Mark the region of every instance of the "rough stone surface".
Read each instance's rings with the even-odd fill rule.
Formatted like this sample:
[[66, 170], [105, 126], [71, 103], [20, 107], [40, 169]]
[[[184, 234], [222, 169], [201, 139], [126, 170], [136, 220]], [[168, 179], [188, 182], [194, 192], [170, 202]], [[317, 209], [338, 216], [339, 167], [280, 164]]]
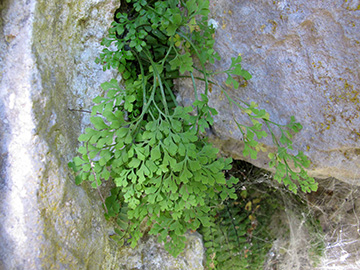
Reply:
[[201, 236], [197, 233], [188, 233], [186, 236], [188, 241], [184, 252], [175, 259], [167, 252], [164, 250], [162, 245], [157, 242], [156, 237], [151, 236], [151, 237], [141, 240], [137, 248], [133, 249], [126, 247], [122, 249], [117, 262], [121, 269], [127, 270], [136, 269], [166, 270], [175, 270], [180, 269], [187, 270], [204, 269], [203, 265], [204, 255], [204, 249]]
[[[314, 176], [324, 178], [331, 176], [346, 182], [360, 185], [360, 119], [359, 115], [360, 105], [359, 87], [360, 83], [360, 5], [359, 1], [304, 1], [273, 1], [259, 0], [255, 1], [215, 0], [211, 2], [212, 16], [219, 24], [216, 34], [216, 48], [223, 60], [215, 65], [215, 70], [229, 68], [231, 58], [242, 53], [243, 65], [253, 76], [248, 85], [237, 90], [226, 88], [228, 92], [233, 98], [256, 102], [270, 113], [272, 121], [285, 125], [293, 114], [304, 128], [294, 139], [294, 148], [305, 152], [313, 162], [309, 172]], [[241, 137], [233, 119], [233, 114], [238, 122], [245, 123], [249, 120], [234, 108], [230, 110], [226, 98], [219, 89], [213, 87], [210, 97], [212, 105], [220, 112], [215, 119], [214, 129], [216, 136], [213, 140], [221, 150], [237, 159], [243, 159]], [[191, 81], [181, 81], [179, 90], [185, 104], [189, 106], [192, 96]], [[267, 168], [268, 161], [267, 153], [260, 155], [259, 160], [246, 160], [260, 167]], [[270, 138], [264, 141], [268, 149], [274, 149]], [[217, 77], [218, 82], [223, 82], [224, 77]]]
[[[68, 110], [72, 109], [89, 109], [93, 98], [100, 93], [99, 84], [115, 76], [110, 72], [103, 72], [101, 67], [93, 62], [101, 49], [100, 42], [113, 19], [114, 10], [120, 5], [118, 0], [30, 0], [24, 1], [6, 0], [1, 2], [0, 34], [0, 148], [0, 269], [123, 269], [125, 253], [108, 236], [113, 233], [113, 228], [105, 221], [98, 194], [83, 187], [76, 186], [73, 178], [66, 165], [75, 154], [77, 146], [77, 137], [88, 122], [88, 114]], [[188, 263], [189, 267], [183, 269], [202, 269], [202, 254], [198, 247], [202, 240], [191, 235], [187, 252], [177, 259], [171, 259], [158, 245], [154, 251], [159, 252], [155, 257], [165, 260], [170, 269], [181, 269], [174, 266]], [[152, 249], [147, 250], [140, 248], [144, 258], [136, 257], [139, 261], [132, 269], [150, 269]], [[149, 238], [149, 245], [153, 246], [154, 239]]]
[[[1, 246], [1, 261], [5, 269], [64, 269], [87, 268], [90, 264], [99, 269], [104, 256], [101, 251], [106, 245], [106, 232], [100, 206], [89, 197], [83, 189], [75, 186], [65, 166], [76, 149], [76, 138], [80, 130], [80, 115], [68, 112], [68, 107], [74, 107], [76, 99], [81, 97], [88, 101], [98, 92], [100, 80], [107, 77], [99, 76], [100, 68], [94, 68], [89, 60], [100, 48], [79, 40], [86, 35], [88, 40], [99, 40], [108, 27], [111, 16], [105, 14], [105, 10], [114, 10], [116, 1], [70, 1], [66, 3], [62, 1], [4, 1], [2, 5], [2, 42], [1, 97], [4, 106], [2, 112], [2, 156], [7, 159], [2, 163], [1, 214], [1, 243], [7, 243]], [[95, 17], [91, 12], [101, 12]]]

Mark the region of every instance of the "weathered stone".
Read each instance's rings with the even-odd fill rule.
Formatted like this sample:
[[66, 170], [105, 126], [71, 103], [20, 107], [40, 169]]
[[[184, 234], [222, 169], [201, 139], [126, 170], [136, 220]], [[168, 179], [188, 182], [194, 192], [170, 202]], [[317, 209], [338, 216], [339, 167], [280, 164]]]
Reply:
[[176, 258], [172, 257], [169, 253], [164, 250], [163, 245], [157, 242], [156, 237], [152, 236], [141, 240], [137, 248], [133, 249], [126, 247], [121, 249], [117, 262], [121, 269], [127, 270], [136, 269], [166, 270], [174, 270], [179, 269], [188, 270], [203, 269], [204, 249], [201, 236], [197, 233], [186, 233], [187, 241], [187, 245], [184, 252]]
[[4, 105], [2, 121], [3, 122], [2, 155], [7, 158], [2, 164], [1, 215], [1, 243], [8, 243], [1, 247], [1, 259], [4, 269], [65, 269], [86, 268], [91, 265], [99, 269], [105, 255], [101, 251], [106, 245], [106, 231], [104, 219], [101, 214], [101, 207], [89, 197], [83, 189], [75, 186], [67, 171], [66, 165], [76, 148], [76, 138], [80, 130], [80, 115], [67, 110], [75, 105], [76, 98], [82, 98], [87, 104], [98, 91], [101, 80], [108, 78], [109, 74], [100, 76], [100, 68], [92, 64], [92, 58], [100, 49], [98, 44], [106, 30], [112, 16], [107, 12], [115, 9], [117, 1], [70, 1], [66, 3], [62, 1], [4, 1], [2, 11], [2, 54], [1, 100]]
[[[215, 65], [216, 70], [229, 68], [231, 58], [242, 54], [242, 64], [253, 76], [246, 86], [236, 90], [223, 86], [234, 99], [241, 99], [247, 102], [254, 101], [269, 112], [272, 120], [281, 124], [287, 124], [293, 114], [303, 126], [303, 130], [294, 137], [294, 148], [305, 152], [313, 162], [309, 172], [314, 176], [324, 178], [331, 176], [346, 182], [360, 185], [360, 117], [359, 74], [360, 58], [360, 14], [359, 1], [267, 1], [263, 0], [255, 1], [215, 0], [211, 2], [212, 18], [220, 24], [216, 32], [216, 48], [223, 60]], [[220, 113], [215, 118], [214, 130], [216, 134], [213, 140], [223, 153], [231, 155], [236, 159], [244, 159], [242, 154], [242, 137], [236, 126], [233, 115], [240, 124], [250, 122], [237, 108], [230, 109], [226, 98], [217, 87], [213, 87], [210, 95], [211, 103]], [[192, 99], [192, 81], [182, 81], [179, 88], [184, 104], [189, 105]], [[260, 153], [258, 160], [245, 159], [262, 168], [268, 168], [267, 153]], [[269, 150], [274, 149], [270, 136], [264, 142]], [[217, 77], [221, 84], [225, 77]]]
[[[122, 257], [123, 251], [108, 237], [114, 230], [105, 220], [102, 207], [97, 193], [75, 185], [73, 177], [66, 165], [76, 153], [78, 136], [88, 121], [89, 114], [68, 109], [90, 109], [91, 100], [100, 93], [100, 84], [116, 75], [110, 72], [103, 72], [101, 66], [94, 63], [95, 58], [101, 50], [100, 43], [113, 19], [115, 9], [119, 6], [119, 0], [39, 0], [17, 1], [6, 0], [1, 2], [0, 37], [0, 98], [1, 150], [0, 167], [0, 269], [124, 269], [122, 265], [127, 264]], [[187, 261], [190, 269], [202, 269], [202, 251], [198, 249], [201, 239], [190, 235], [189, 248], [181, 258], [171, 260], [160, 246], [156, 246], [157, 258], [162, 258], [170, 269], [180, 269]], [[137, 265], [147, 269], [152, 265], [150, 252], [147, 256], [144, 248], [139, 248], [145, 256]], [[150, 244], [154, 240], [149, 238]]]

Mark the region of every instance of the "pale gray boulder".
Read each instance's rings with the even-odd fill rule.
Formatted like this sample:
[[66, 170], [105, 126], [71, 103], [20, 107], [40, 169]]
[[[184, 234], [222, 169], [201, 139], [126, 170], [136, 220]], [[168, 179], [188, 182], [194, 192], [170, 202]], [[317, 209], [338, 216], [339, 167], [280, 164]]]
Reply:
[[[215, 37], [216, 43], [215, 48], [221, 55], [222, 61], [215, 64], [213, 68], [219, 70], [229, 68], [232, 58], [242, 54], [242, 66], [254, 76], [246, 86], [236, 90], [222, 84], [233, 98], [257, 102], [259, 106], [269, 112], [272, 120], [281, 124], [287, 124], [293, 114], [303, 126], [303, 130], [294, 137], [294, 148], [305, 152], [313, 162], [309, 171], [312, 176], [324, 178], [331, 176], [352, 184], [360, 185], [360, 97], [359, 93], [360, 79], [360, 9], [357, 1], [285, 1], [262, 1], [213, 0], [211, 4], [211, 17], [218, 25]], [[237, 159], [244, 159], [242, 153], [242, 137], [236, 126], [233, 116], [242, 124], [250, 121], [236, 108], [230, 109], [226, 98], [217, 87], [213, 87], [210, 96], [210, 104], [220, 112], [215, 118], [213, 142], [225, 153]], [[193, 98], [192, 82], [184, 80], [179, 83], [179, 90], [183, 104], [190, 105]], [[268, 169], [267, 153], [260, 153], [258, 160], [245, 159], [257, 166]], [[275, 150], [269, 136], [264, 142], [268, 150]], [[225, 77], [216, 77], [221, 84]]]

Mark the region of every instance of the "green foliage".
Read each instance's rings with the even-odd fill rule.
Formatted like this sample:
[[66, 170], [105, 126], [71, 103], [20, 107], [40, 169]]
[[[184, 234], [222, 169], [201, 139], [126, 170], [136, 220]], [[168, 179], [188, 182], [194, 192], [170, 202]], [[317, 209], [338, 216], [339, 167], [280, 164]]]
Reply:
[[[263, 109], [258, 109], [258, 104], [252, 102], [249, 104], [243, 101], [239, 102], [235, 102], [226, 92], [224, 92], [227, 97], [230, 104], [236, 106], [244, 113], [248, 115], [253, 125], [249, 126], [239, 123], [234, 119], [235, 122], [243, 136], [244, 148], [243, 153], [244, 157], [249, 156], [253, 159], [257, 159], [257, 153], [262, 150], [262, 146], [256, 138], [259, 140], [268, 135], [260, 121], [263, 121], [272, 138], [273, 143], [277, 148], [277, 153], [272, 152], [268, 154], [270, 160], [269, 164], [270, 168], [275, 167], [276, 171], [274, 177], [279, 183], [283, 182], [292, 192], [297, 193], [297, 185], [293, 182], [295, 181], [299, 184], [303, 192], [309, 192], [317, 190], [318, 185], [313, 178], [308, 175], [304, 168], [310, 167], [310, 161], [300, 150], [296, 156], [289, 152], [294, 151], [292, 144], [293, 133], [299, 132], [302, 128], [301, 124], [297, 123], [294, 116], [291, 117], [289, 125], [281, 125], [271, 121], [268, 113]], [[281, 134], [280, 139], [277, 138], [273, 127], [277, 127]], [[291, 165], [295, 166], [295, 170], [291, 169]]]
[[[301, 220], [305, 230], [308, 234], [308, 238], [301, 241], [302, 246], [307, 240], [311, 247], [307, 250], [311, 263], [318, 260], [323, 251], [323, 243], [321, 233], [322, 229], [303, 199], [304, 194], [294, 194], [283, 188], [279, 187], [273, 188], [275, 183], [268, 180], [272, 178], [267, 171], [259, 169], [243, 161], [235, 161], [232, 168], [227, 174], [244, 179], [235, 186], [239, 198], [224, 201], [220, 199], [209, 202], [211, 209], [211, 227], [201, 227], [199, 231], [203, 236], [207, 259], [207, 268], [223, 270], [230, 269], [242, 269], [255, 270], [262, 269], [273, 260], [282, 262], [281, 253], [276, 253], [275, 257], [269, 257], [269, 252], [273, 247], [275, 252], [279, 252], [279, 245], [272, 246], [275, 239], [279, 239], [280, 233], [283, 238], [288, 240], [280, 249], [284, 250], [291, 246], [290, 241], [298, 242], [298, 239], [290, 239], [297, 236], [290, 233], [290, 228], [294, 226], [288, 219], [284, 218], [287, 214], [294, 215]], [[288, 252], [297, 252], [297, 248]]]
[[272, 215], [279, 206], [272, 195], [273, 191], [268, 188], [267, 193], [258, 193], [255, 187], [250, 187], [247, 189], [238, 190], [238, 199], [223, 201], [221, 199], [208, 202], [212, 205], [211, 210], [211, 225], [208, 227], [203, 227], [199, 230], [202, 233], [207, 257], [207, 267], [210, 269], [219, 269], [223, 270], [230, 269], [261, 269], [267, 253], [271, 247], [271, 237], [267, 229]]
[[244, 246], [247, 242], [247, 230], [250, 226], [250, 220], [248, 217], [247, 213], [243, 213], [239, 212], [240, 208], [232, 202], [231, 203], [227, 201], [222, 205], [220, 201], [215, 201], [216, 205], [213, 206], [212, 212], [213, 221], [209, 227], [203, 227], [201, 231], [206, 249], [207, 257], [207, 263], [209, 268], [226, 269], [244, 269], [248, 266], [244, 251], [245, 251]]
[[[212, 226], [209, 203], [236, 197], [234, 186], [239, 180], [233, 178], [226, 180], [223, 171], [230, 169], [232, 160], [218, 157], [218, 150], [208, 143], [203, 134], [213, 123], [213, 117], [218, 112], [208, 104], [209, 78], [215, 74], [205, 69], [205, 65], [213, 62], [220, 57], [214, 50], [214, 29], [208, 25], [209, 1], [197, 0], [182, 1], [174, 0], [163, 1], [125, 0], [117, 11], [108, 36], [101, 43], [106, 47], [95, 62], [102, 64], [104, 69], [116, 69], [121, 73], [124, 80], [122, 86], [114, 79], [101, 85], [105, 95], [94, 98], [91, 121], [93, 128], [87, 128], [79, 138], [83, 145], [78, 149], [79, 154], [70, 165], [76, 173], [76, 183], [80, 184], [84, 181], [89, 181], [93, 187], [99, 189], [103, 181], [112, 180], [116, 187], [111, 191], [111, 195], [103, 202], [107, 218], [115, 218], [118, 224], [116, 239], [123, 243], [127, 240], [134, 248], [143, 234], [139, 229], [140, 224], [146, 221], [151, 228], [149, 234], [159, 235], [159, 241], [164, 242], [166, 249], [175, 257], [183, 250], [185, 243], [184, 233], [189, 230]], [[296, 156], [287, 153], [287, 149], [291, 149], [291, 134], [288, 129], [298, 132], [302, 126], [292, 120], [288, 126], [281, 126], [269, 121], [269, 115], [263, 110], [258, 110], [256, 103], [246, 104], [235, 103], [228, 95], [230, 103], [240, 107], [252, 120], [253, 126], [238, 124], [240, 130], [244, 136], [245, 147], [244, 154], [255, 158], [260, 148], [255, 136], [259, 139], [268, 136], [260, 121], [265, 122], [266, 126], [274, 125], [280, 128], [283, 135], [278, 143], [279, 151], [271, 157], [274, 166], [278, 168], [277, 179], [285, 182], [295, 193], [296, 187], [289, 179], [291, 177], [299, 181], [305, 191], [313, 190], [315, 185], [302, 168], [308, 164], [306, 157], [301, 153]], [[196, 98], [192, 107], [183, 107], [178, 105], [173, 93], [173, 80], [181, 75], [192, 79]], [[251, 78], [250, 74], [241, 68], [241, 57], [233, 58], [230, 68], [223, 72], [228, 75], [228, 82], [238, 86], [232, 76], [242, 76], [245, 80]], [[198, 95], [193, 70], [199, 71], [205, 84], [205, 92]], [[301, 169], [300, 174], [293, 172], [287, 164], [289, 158]], [[273, 139], [277, 143], [275, 135], [270, 128]], [[236, 219], [241, 227], [242, 219]], [[306, 179], [305, 183], [299, 180]]]

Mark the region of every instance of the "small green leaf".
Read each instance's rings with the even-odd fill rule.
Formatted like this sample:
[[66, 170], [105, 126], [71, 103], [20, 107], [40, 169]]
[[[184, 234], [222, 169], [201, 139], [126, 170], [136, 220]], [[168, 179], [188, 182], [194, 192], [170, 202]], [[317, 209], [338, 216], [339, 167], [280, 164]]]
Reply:
[[186, 7], [190, 16], [191, 15], [197, 10], [197, 7], [196, 0], [188, 0], [190, 1], [186, 1]]
[[195, 160], [189, 160], [188, 163], [190, 167], [191, 170], [194, 171], [200, 170], [201, 168], [199, 161]]
[[100, 117], [91, 117], [90, 120], [96, 129], [101, 130], [107, 128], [109, 127], [104, 123], [104, 120]]
[[141, 162], [140, 160], [136, 158], [132, 158], [130, 162], [128, 164], [129, 167], [132, 168], [138, 168]]
[[74, 161], [75, 166], [79, 166], [85, 163], [86, 162], [79, 157], [77, 156], [73, 158], [73, 163]]
[[151, 150], [151, 160], [155, 161], [159, 159], [160, 159], [161, 156], [160, 147], [159, 145], [155, 147]]
[[185, 73], [185, 71], [193, 72], [193, 61], [189, 52], [186, 53], [181, 55], [179, 55], [171, 61], [170, 62], [172, 69], [177, 69], [178, 67], [180, 68], [180, 72], [181, 74]]
[[151, 187], [145, 189], [145, 193], [147, 194], [151, 194], [156, 192], [158, 189], [159, 188], [155, 186], [151, 186]]

